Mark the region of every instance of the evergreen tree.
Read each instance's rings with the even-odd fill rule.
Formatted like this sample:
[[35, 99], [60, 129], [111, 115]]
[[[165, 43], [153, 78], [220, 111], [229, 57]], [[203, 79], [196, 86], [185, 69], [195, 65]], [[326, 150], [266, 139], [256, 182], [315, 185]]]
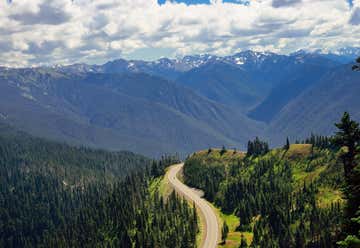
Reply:
[[222, 148], [220, 152], [220, 154], [221, 156], [227, 152], [226, 148], [224, 147], [226, 146], [222, 146]]
[[222, 237], [221, 235], [222, 240], [222, 244], [225, 244], [226, 242], [227, 237], [228, 235], [229, 229], [227, 224], [225, 220], [222, 227]]
[[359, 146], [360, 144], [360, 131], [359, 124], [351, 119], [349, 113], [345, 112], [340, 122], [334, 125], [339, 129], [336, 133], [334, 139], [335, 144], [346, 148], [346, 151], [343, 151], [341, 158], [343, 163], [344, 169], [344, 173], [346, 184], [344, 191], [347, 201], [345, 212], [346, 223], [345, 224], [345, 232], [349, 235], [356, 235], [360, 227], [359, 223], [351, 221], [353, 217], [356, 218], [356, 213], [360, 204], [360, 168], [359, 163], [356, 159], [356, 156], [360, 154]]
[[342, 158], [344, 166], [345, 175], [348, 180], [349, 177], [352, 170], [356, 167], [355, 158], [356, 155], [360, 153], [357, 147], [360, 141], [360, 132], [359, 123], [355, 122], [356, 121], [351, 120], [349, 113], [345, 112], [340, 122], [334, 125], [339, 129], [336, 133], [333, 142], [337, 145], [347, 147], [347, 151], [343, 153]]
[[290, 146], [290, 142], [288, 137], [287, 137], [285, 146], [284, 147], [285, 150], [289, 150]]
[[[346, 239], [337, 243], [340, 247], [347, 248], [355, 248], [360, 247], [360, 229], [359, 229], [357, 234], [351, 235], [349, 235], [345, 238]], [[357, 213], [357, 216], [354, 218], [352, 218], [352, 222], [357, 223], [355, 224], [360, 225], [360, 206]]]
[[301, 248], [305, 247], [306, 243], [305, 234], [305, 227], [303, 221], [301, 221], [301, 222], [297, 230], [296, 229], [295, 240], [295, 247], [300, 248]]
[[258, 156], [266, 154], [268, 151], [269, 153], [269, 146], [267, 142], [261, 141], [257, 136], [254, 141], [248, 141], [247, 154], [247, 156]]
[[247, 242], [244, 236], [245, 235], [241, 235], [241, 242], [239, 248], [247, 248], [248, 247]]

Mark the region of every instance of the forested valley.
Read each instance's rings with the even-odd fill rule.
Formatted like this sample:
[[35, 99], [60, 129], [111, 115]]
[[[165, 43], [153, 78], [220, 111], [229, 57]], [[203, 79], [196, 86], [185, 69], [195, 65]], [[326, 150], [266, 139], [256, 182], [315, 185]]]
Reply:
[[[266, 142], [257, 138], [253, 141], [249, 141], [247, 153], [229, 149], [210, 149], [195, 153], [186, 160], [184, 168], [184, 179], [186, 184], [202, 189], [205, 193], [205, 197], [221, 210], [224, 214], [235, 215], [240, 221], [228, 246], [226, 246], [226, 238], [228, 231], [226, 221], [223, 225], [223, 240], [225, 247], [298, 247], [359, 247], [360, 243], [359, 223], [359, 184], [359, 149], [360, 133], [359, 124], [351, 120], [346, 112], [340, 123], [336, 124], [339, 130], [334, 137], [327, 137], [314, 135], [303, 141], [296, 141], [292, 145], [288, 138], [284, 143], [284, 147], [270, 150]], [[238, 244], [233, 246], [236, 234], [238, 234]]]
[[178, 161], [177, 156], [164, 156], [159, 160], [153, 160], [128, 152], [109, 152], [65, 145], [36, 138], [15, 131], [5, 126], [0, 126], [0, 247], [189, 247], [195, 247], [195, 240], [197, 232], [197, 215], [194, 208], [174, 194], [165, 199], [150, 187], [153, 180], [163, 175], [165, 167]]

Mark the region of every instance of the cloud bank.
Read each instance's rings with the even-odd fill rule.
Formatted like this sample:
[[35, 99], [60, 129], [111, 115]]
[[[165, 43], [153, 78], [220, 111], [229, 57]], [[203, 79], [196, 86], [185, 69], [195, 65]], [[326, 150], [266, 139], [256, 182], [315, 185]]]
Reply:
[[67, 64], [80, 62], [99, 63], [120, 57], [154, 59], [164, 56], [174, 57], [187, 54], [210, 53], [221, 55], [229, 54], [248, 49], [272, 51], [282, 53], [288, 53], [300, 49], [314, 49], [335, 50], [341, 47], [360, 45], [360, 0], [352, 0], [352, 7], [347, 0], [258, 0], [230, 2], [218, 0], [212, 0], [210, 4], [187, 4], [169, 0], [160, 5], [157, 0], [104, 0], [100, 1], [84, 0], [0, 0], [0, 65], [9, 66], [31, 66], [49, 64]]

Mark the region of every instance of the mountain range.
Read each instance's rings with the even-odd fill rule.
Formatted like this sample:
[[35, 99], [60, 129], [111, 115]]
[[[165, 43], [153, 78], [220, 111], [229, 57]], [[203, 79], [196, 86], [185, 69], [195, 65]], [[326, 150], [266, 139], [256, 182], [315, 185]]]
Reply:
[[34, 135], [76, 144], [115, 150], [129, 150], [153, 156], [158, 156], [164, 153], [180, 152], [183, 156], [195, 150], [222, 145], [243, 149], [248, 140], [257, 135], [274, 140], [273, 145], [280, 145], [287, 136], [293, 139], [305, 138], [311, 132], [327, 135], [333, 130], [333, 124], [344, 110], [351, 112], [355, 119], [360, 119], [360, 102], [357, 97], [360, 92], [360, 73], [351, 72], [351, 62], [359, 53], [360, 49], [342, 49], [333, 54], [301, 51], [288, 55], [283, 55], [267, 52], [246, 51], [230, 56], [222, 57], [211, 55], [186, 56], [180, 59], [160, 59], [156, 61], [139, 61], [119, 59], [100, 65], [74, 64], [75, 65], [28, 68], [0, 68], [0, 122], [8, 124]]

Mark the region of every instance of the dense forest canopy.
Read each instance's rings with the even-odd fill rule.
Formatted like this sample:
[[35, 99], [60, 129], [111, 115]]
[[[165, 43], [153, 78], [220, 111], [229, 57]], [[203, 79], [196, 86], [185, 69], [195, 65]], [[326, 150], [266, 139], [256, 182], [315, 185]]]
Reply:
[[175, 156], [165, 156], [160, 160], [156, 161], [128, 152], [111, 152], [75, 147], [34, 138], [1, 126], [0, 134], [0, 247], [164, 247], [194, 247], [198, 228], [196, 211], [173, 193], [166, 201], [155, 191], [150, 190], [153, 179], [163, 175], [165, 167], [179, 161]]

